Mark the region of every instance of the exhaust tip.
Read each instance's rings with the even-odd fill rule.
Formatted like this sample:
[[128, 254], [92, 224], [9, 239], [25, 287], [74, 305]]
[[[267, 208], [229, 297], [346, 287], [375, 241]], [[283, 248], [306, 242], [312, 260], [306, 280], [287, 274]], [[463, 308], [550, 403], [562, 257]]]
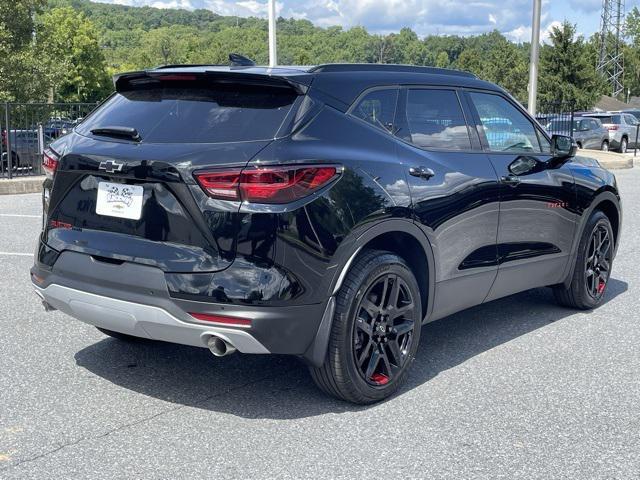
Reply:
[[208, 341], [207, 345], [209, 349], [214, 356], [221, 357], [235, 353], [236, 349], [233, 345], [220, 337], [216, 336], [211, 336]]

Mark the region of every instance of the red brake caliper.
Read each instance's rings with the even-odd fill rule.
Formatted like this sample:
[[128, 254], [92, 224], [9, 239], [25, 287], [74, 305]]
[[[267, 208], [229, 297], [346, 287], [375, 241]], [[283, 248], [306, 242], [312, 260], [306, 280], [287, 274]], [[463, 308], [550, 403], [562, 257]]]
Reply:
[[600, 279], [599, 281], [598, 290], [598, 294], [602, 294], [604, 291], [606, 286], [606, 282], [604, 280]]
[[383, 374], [379, 373], [376, 373], [372, 375], [371, 380], [377, 384], [378, 385], [384, 385], [388, 383], [389, 381], [389, 377]]

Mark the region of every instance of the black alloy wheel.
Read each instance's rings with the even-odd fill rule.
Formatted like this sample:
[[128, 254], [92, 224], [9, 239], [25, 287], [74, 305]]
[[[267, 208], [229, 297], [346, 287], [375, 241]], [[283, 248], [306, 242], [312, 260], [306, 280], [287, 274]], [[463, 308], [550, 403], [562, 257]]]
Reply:
[[587, 223], [582, 234], [572, 274], [568, 284], [560, 284], [553, 287], [555, 296], [559, 303], [567, 307], [584, 310], [596, 308], [603, 303], [610, 277], [615, 250], [615, 239], [609, 218], [601, 211], [597, 210], [592, 214]]
[[608, 229], [603, 225], [597, 225], [591, 236], [585, 263], [585, 279], [587, 291], [591, 297], [597, 301], [603, 296], [610, 276], [612, 245], [610, 234]]
[[405, 282], [398, 275], [390, 273], [377, 278], [368, 289], [358, 307], [353, 338], [353, 350], [358, 371], [364, 380], [372, 386], [385, 386], [401, 371], [407, 360], [412, 345], [415, 320], [414, 316], [415, 306], [411, 291]]
[[359, 404], [369, 404], [385, 399], [397, 391], [406, 379], [419, 344], [422, 322], [422, 306], [420, 289], [413, 273], [404, 259], [392, 252], [376, 250], [364, 250], [356, 258], [335, 298], [336, 303], [326, 359], [321, 367], [310, 367], [311, 374], [316, 384], [328, 394], [343, 400]]

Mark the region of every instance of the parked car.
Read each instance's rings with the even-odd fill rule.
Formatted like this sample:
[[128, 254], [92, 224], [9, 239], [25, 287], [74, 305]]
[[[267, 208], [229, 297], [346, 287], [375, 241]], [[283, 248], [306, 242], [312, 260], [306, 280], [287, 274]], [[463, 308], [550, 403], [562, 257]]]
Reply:
[[636, 140], [638, 132], [638, 126], [640, 122], [631, 114], [618, 112], [610, 113], [596, 113], [585, 115], [586, 116], [599, 119], [609, 132], [609, 144], [610, 148], [616, 150], [621, 153], [626, 153], [629, 147], [636, 148]]
[[30, 277], [47, 310], [56, 308], [120, 340], [143, 338], [208, 348], [218, 357], [232, 353], [296, 355], [306, 362], [316, 383], [329, 395], [365, 405], [388, 397], [404, 383], [419, 346], [422, 325], [479, 304], [533, 288], [551, 286], [561, 304], [586, 311], [602, 305], [619, 241], [621, 208], [615, 176], [589, 157], [577, 156], [571, 137], [551, 136], [504, 90], [466, 73], [432, 68], [388, 65], [325, 65], [287, 68], [198, 66], [168, 67], [119, 75], [115, 82], [116, 93], [69, 134], [55, 141], [45, 155], [44, 227]]
[[[40, 150], [38, 140], [38, 132], [35, 130], [25, 130], [10, 130], [9, 139], [12, 155], [12, 165], [13, 169], [17, 169], [21, 167], [35, 166], [40, 164]], [[8, 161], [7, 138], [7, 132], [3, 129], [2, 136], [2, 168], [4, 172], [9, 168]], [[44, 136], [45, 146], [54, 140], [49, 135]]]
[[563, 133], [567, 131], [570, 123], [571, 125], [572, 135], [579, 148], [592, 149], [596, 149], [605, 151], [609, 151], [609, 131], [606, 129], [598, 118], [580, 117], [575, 117], [572, 122], [569, 120], [554, 120], [549, 123], [547, 130], [551, 133]]
[[68, 131], [74, 127], [74, 122], [67, 118], [62, 118], [58, 117], [49, 119], [43, 126], [45, 134], [49, 135], [53, 138], [57, 138], [65, 134], [64, 132]]
[[623, 113], [627, 113], [633, 115], [639, 122], [640, 120], [640, 109], [631, 109], [627, 110], [624, 110]]

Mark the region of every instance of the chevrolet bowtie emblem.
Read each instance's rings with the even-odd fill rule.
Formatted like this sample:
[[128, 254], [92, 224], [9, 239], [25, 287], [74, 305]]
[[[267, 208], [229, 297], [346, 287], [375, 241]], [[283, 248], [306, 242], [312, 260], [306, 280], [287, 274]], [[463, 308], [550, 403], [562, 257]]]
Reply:
[[103, 170], [107, 172], [108, 173], [114, 173], [123, 171], [124, 163], [120, 163], [115, 161], [108, 160], [110, 161], [101, 162], [99, 166], [99, 170]]

